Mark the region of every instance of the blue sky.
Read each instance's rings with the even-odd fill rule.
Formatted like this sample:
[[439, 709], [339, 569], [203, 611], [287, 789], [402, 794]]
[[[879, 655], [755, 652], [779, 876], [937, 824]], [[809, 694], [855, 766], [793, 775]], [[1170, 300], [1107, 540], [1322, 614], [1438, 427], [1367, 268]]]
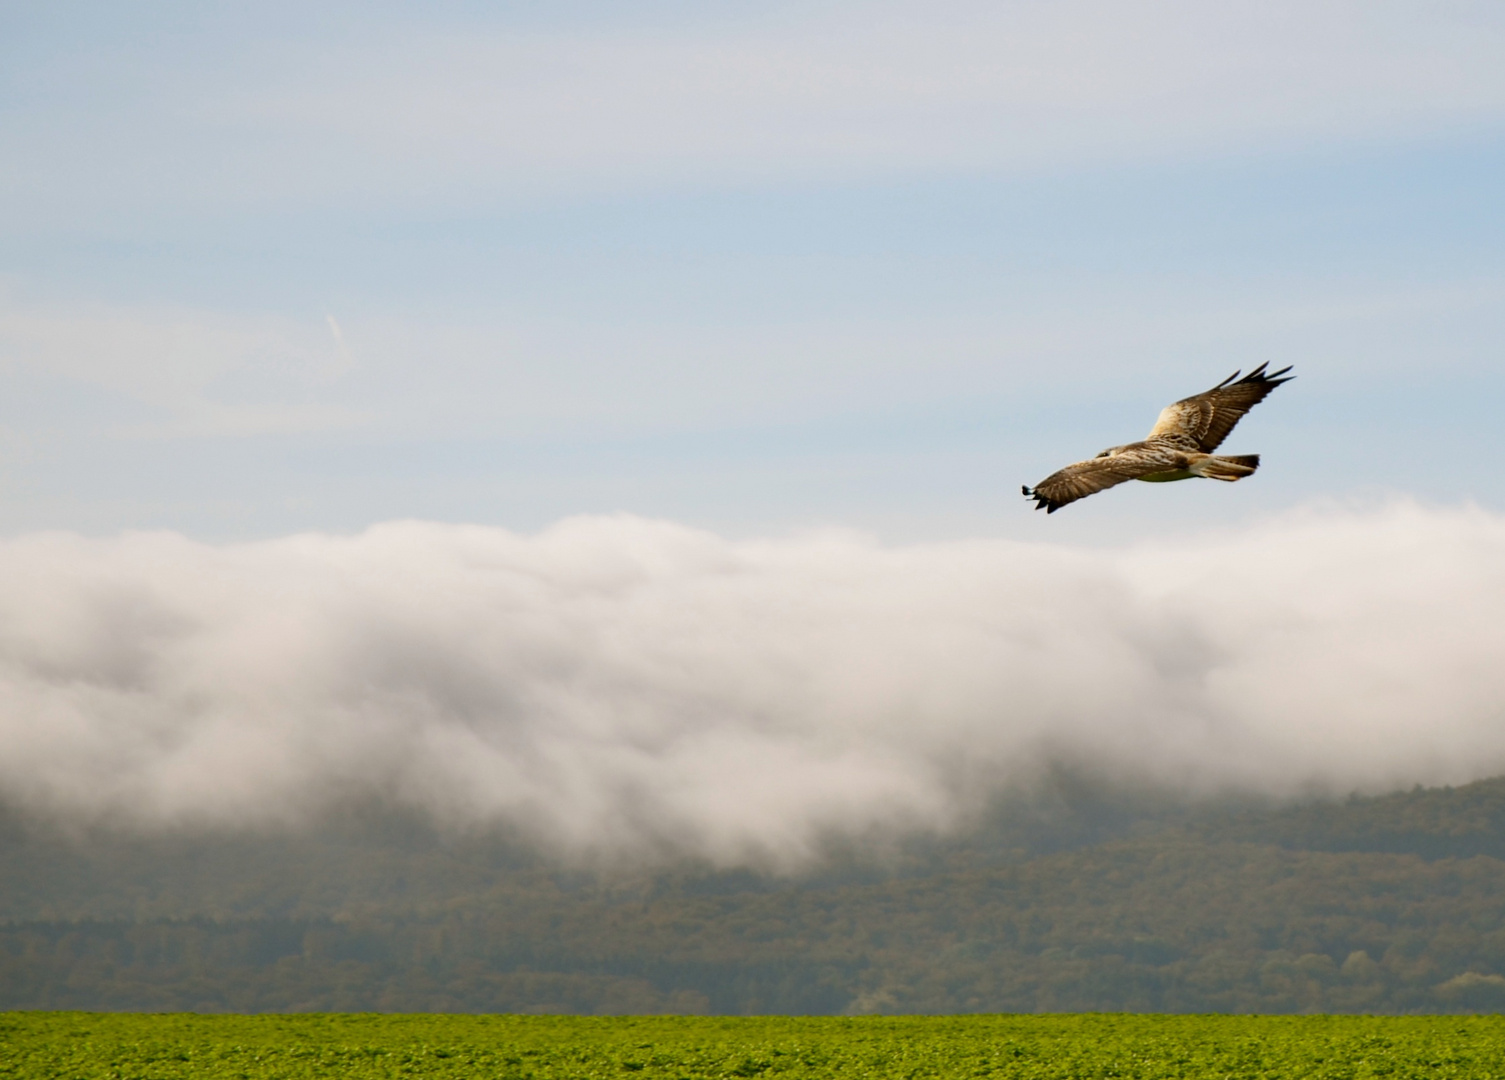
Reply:
[[[207, 539], [255, 538], [414, 517], [535, 529], [570, 514], [630, 511], [747, 537], [836, 524], [899, 540], [987, 535], [1112, 543], [1198, 524], [1235, 525], [1314, 501], [1373, 501], [1391, 493], [1502, 509], [1497, 413], [1505, 378], [1505, 11], [1489, 3], [1066, 3], [671, 4], [49, 4], [0, 8], [0, 531], [170, 529]], [[1160, 406], [1265, 360], [1301, 376], [1244, 421], [1227, 448], [1266, 455], [1252, 482], [1121, 488], [1050, 518], [1032, 513], [1017, 489], [1068, 462], [1145, 433]]]

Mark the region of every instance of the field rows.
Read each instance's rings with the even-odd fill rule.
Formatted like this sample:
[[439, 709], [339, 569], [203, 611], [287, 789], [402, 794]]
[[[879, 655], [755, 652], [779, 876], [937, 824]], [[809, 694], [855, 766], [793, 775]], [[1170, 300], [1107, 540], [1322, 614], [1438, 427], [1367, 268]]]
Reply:
[[1505, 1022], [1498, 1017], [1298, 1017], [1089, 1015], [865, 1018], [624, 1018], [431, 1015], [283, 1015], [237, 1016], [48, 1013], [0, 1013], [0, 1078], [228, 1078], [369, 1077], [608, 1078], [796, 1078], [815, 1077], [1241, 1078], [1498, 1077], [1505, 1075]]

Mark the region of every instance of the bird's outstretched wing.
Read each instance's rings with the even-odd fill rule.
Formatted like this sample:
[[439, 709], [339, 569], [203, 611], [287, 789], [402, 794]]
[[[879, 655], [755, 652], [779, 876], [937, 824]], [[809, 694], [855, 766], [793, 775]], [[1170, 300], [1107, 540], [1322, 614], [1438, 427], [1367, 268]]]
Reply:
[[1046, 509], [1049, 514], [1072, 502], [1124, 482], [1148, 475], [1169, 471], [1184, 466], [1186, 460], [1165, 449], [1152, 446], [1137, 446], [1110, 456], [1102, 456], [1069, 465], [1052, 474], [1033, 488], [1023, 486], [1023, 495], [1036, 500], [1036, 509]]
[[1147, 438], [1180, 437], [1192, 440], [1201, 451], [1211, 453], [1220, 445], [1240, 419], [1279, 385], [1295, 377], [1281, 377], [1292, 368], [1288, 367], [1266, 374], [1267, 364], [1262, 364], [1240, 380], [1238, 371], [1211, 390], [1179, 401], [1164, 409]]

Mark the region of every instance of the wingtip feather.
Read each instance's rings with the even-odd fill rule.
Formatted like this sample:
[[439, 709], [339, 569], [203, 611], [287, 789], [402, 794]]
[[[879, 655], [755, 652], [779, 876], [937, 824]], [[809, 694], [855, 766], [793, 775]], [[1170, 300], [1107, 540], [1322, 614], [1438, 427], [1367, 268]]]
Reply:
[[1268, 361], [1261, 364], [1242, 379], [1240, 383], [1256, 383], [1268, 385], [1274, 387], [1292, 379], [1296, 376], [1287, 376], [1286, 373], [1292, 370], [1293, 365], [1289, 365], [1274, 372], [1267, 372]]

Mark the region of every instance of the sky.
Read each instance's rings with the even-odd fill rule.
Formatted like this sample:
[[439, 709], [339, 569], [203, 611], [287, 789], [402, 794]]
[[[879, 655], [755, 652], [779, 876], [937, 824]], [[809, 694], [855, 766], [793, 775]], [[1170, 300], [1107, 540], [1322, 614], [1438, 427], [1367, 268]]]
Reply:
[[[684, 850], [730, 863], [798, 864], [829, 830], [951, 829], [990, 794], [1062, 760], [1201, 792], [1328, 793], [1469, 780], [1505, 770], [1498, 715], [1505, 521], [1498, 415], [1505, 376], [1505, 7], [1462, 0], [1121, 0], [739, 3], [0, 3], [0, 800], [63, 816], [142, 823], [271, 821], [313, 812], [327, 794], [374, 792], [457, 823], [513, 820], [563, 849]], [[1266, 362], [1295, 372], [1224, 444], [1264, 458], [1258, 475], [1236, 484], [1125, 485], [1047, 517], [1018, 492], [1061, 466], [1145, 434], [1163, 405]]]
[[[0, 7], [0, 532], [166, 529], [209, 540], [249, 539], [415, 518], [536, 530], [570, 514], [630, 512], [751, 538], [829, 526], [859, 528], [896, 542], [985, 535], [1098, 543], [1264, 516], [1313, 499], [1372, 500], [1391, 494], [1500, 507], [1505, 488], [1489, 454], [1505, 324], [1505, 13], [1491, 3], [1065, 3], [47, 4]], [[1266, 455], [1255, 481], [1121, 491], [1037, 521], [1017, 491], [1064, 464], [1144, 434], [1161, 406], [1266, 360], [1300, 376], [1242, 424], [1227, 449]]]

